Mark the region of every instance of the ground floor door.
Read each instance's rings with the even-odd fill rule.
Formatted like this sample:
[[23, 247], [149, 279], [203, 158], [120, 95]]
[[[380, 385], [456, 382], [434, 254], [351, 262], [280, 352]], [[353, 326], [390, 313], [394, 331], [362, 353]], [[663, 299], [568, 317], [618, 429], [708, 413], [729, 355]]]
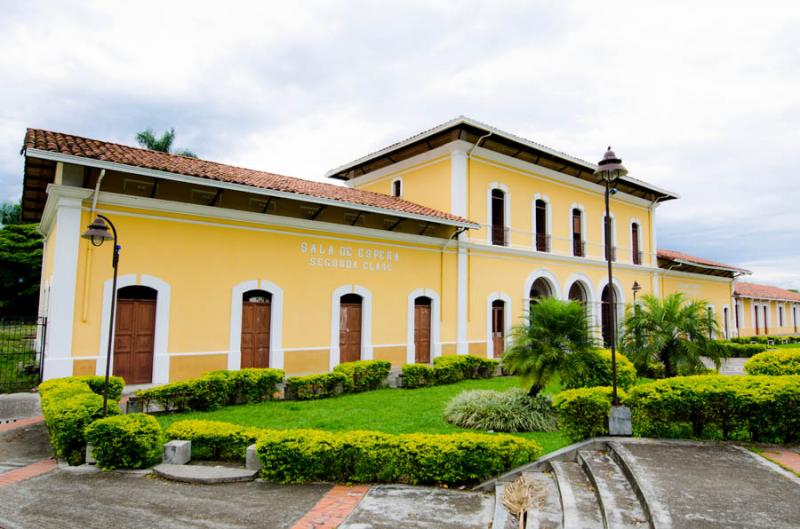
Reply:
[[117, 303], [117, 311], [115, 328], [113, 374], [122, 377], [127, 385], [152, 383], [156, 306], [156, 299], [120, 299]]
[[342, 302], [340, 306], [340, 363], [356, 361], [360, 360], [361, 354], [361, 337], [362, 307], [361, 303], [346, 303]]
[[244, 301], [242, 309], [241, 352], [241, 368], [264, 368], [269, 367], [269, 357], [271, 306], [268, 302], [258, 301]]
[[415, 304], [414, 323], [415, 362], [427, 364], [431, 361], [430, 355], [431, 343], [431, 304]]
[[505, 306], [504, 302], [500, 301], [495, 301], [492, 305], [492, 336], [493, 356], [497, 358], [501, 357], [504, 351], [505, 341], [505, 316], [504, 312]]

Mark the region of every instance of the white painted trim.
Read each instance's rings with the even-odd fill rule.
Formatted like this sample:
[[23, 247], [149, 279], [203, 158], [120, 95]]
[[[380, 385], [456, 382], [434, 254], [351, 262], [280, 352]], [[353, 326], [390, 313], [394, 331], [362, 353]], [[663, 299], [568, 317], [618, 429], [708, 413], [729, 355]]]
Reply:
[[530, 300], [530, 291], [534, 283], [538, 279], [545, 279], [549, 285], [553, 296], [557, 299], [565, 299], [564, 295], [561, 290], [559, 282], [555, 275], [547, 269], [541, 268], [529, 274], [526, 280], [522, 298], [524, 303], [523, 312], [527, 313]]
[[59, 197], [54, 199], [54, 211], [53, 216], [57, 225], [57, 236], [55, 242], [49, 250], [54, 252], [52, 269], [53, 275], [50, 283], [49, 312], [43, 380], [73, 375], [73, 362], [71, 358], [74, 323], [75, 297], [77, 282], [78, 254], [81, 229], [81, 198]]
[[467, 251], [463, 242], [458, 241], [457, 267], [457, 283], [456, 302], [457, 306], [456, 335], [457, 346], [456, 347], [457, 354], [468, 354], [467, 333], [468, 314], [467, 307], [469, 293], [467, 279]]
[[329, 357], [329, 369], [333, 370], [340, 362], [339, 333], [340, 329], [341, 297], [347, 294], [356, 294], [362, 297], [361, 355], [361, 360], [373, 360], [372, 332], [372, 293], [366, 288], [359, 285], [343, 285], [333, 291], [331, 301], [331, 341]]
[[[151, 288], [157, 292], [155, 332], [154, 339], [152, 383], [156, 385], [169, 383], [169, 361], [168, 344], [171, 298], [171, 288], [168, 283], [154, 276], [143, 274], [137, 279], [137, 274], [127, 274], [118, 277], [117, 286], [117, 291], [125, 287], [138, 285]], [[104, 376], [109, 334], [114, 332], [109, 327], [113, 279], [108, 279], [104, 282], [101, 318], [101, 328], [98, 360], [96, 364], [96, 374]], [[112, 333], [112, 355], [110, 361], [112, 374], [114, 361], [113, 352], [114, 337]]]
[[[662, 274], [666, 276], [681, 277], [693, 278], [725, 283], [732, 283], [734, 279], [730, 278], [694, 273], [665, 269], [660, 269]], [[615, 263], [615, 267], [621, 266]], [[642, 267], [635, 267], [636, 269], [640, 269]]]
[[408, 294], [407, 324], [406, 363], [415, 363], [414, 317], [415, 313], [415, 300], [419, 297], [425, 296], [431, 299], [431, 361], [436, 357], [441, 356], [440, 328], [441, 322], [441, 306], [439, 294], [434, 290], [426, 288], [418, 288]]
[[[586, 240], [587, 236], [587, 215], [585, 206], [581, 203], [573, 202], [568, 211], [568, 228], [570, 251], [570, 256], [585, 259], [589, 257], [589, 246]], [[574, 244], [573, 225], [572, 227], [573, 219], [573, 211], [576, 209], [581, 211], [581, 238], [585, 249], [583, 257], [576, 256], [574, 251], [575, 247]]]
[[504, 209], [503, 213], [504, 217], [504, 229], [508, 230], [508, 236], [507, 245], [511, 245], [510, 237], [511, 231], [510, 216], [510, 208], [511, 196], [507, 185], [500, 182], [492, 182], [488, 187], [486, 193], [487, 206], [486, 213], [486, 219], [485, 226], [487, 226], [487, 234], [486, 243], [492, 245], [492, 235], [493, 231], [492, 216], [493, 207], [492, 200], [492, 191], [496, 190], [500, 190], [504, 192]]
[[569, 300], [569, 291], [574, 283], [580, 283], [588, 297], [587, 304], [588, 317], [591, 330], [594, 335], [598, 336], [600, 331], [599, 312], [597, 309], [599, 300], [597, 292], [595, 290], [591, 280], [586, 274], [579, 272], [570, 275], [564, 283], [564, 299]]
[[[541, 199], [545, 204], [545, 223], [546, 221], [545, 232], [546, 236], [550, 239], [552, 245], [552, 230], [553, 226], [552, 221], [552, 207], [550, 199], [547, 195], [536, 193], [531, 202], [531, 231], [532, 243], [531, 248], [536, 252], [536, 242], [537, 228], [538, 228], [536, 220], [536, 202]], [[545, 253], [551, 253], [552, 249], [551, 247], [549, 251]]]
[[504, 340], [507, 347], [510, 342], [511, 337], [513, 306], [510, 296], [503, 292], [492, 292], [487, 298], [487, 313], [486, 320], [487, 324], [486, 331], [486, 342], [487, 358], [494, 358], [494, 353], [492, 335], [492, 302], [499, 300], [504, 302]]
[[450, 159], [450, 163], [451, 213], [466, 218], [469, 198], [467, 195], [467, 188], [468, 158], [466, 148], [455, 148], [451, 150]]
[[276, 284], [266, 279], [244, 281], [232, 287], [231, 300], [231, 308], [229, 346], [227, 365], [228, 370], [241, 370], [241, 336], [243, 295], [250, 290], [262, 290], [271, 294], [270, 321], [270, 341], [269, 364], [271, 368], [284, 369], [284, 350], [282, 346], [282, 331], [284, 300], [283, 289]]

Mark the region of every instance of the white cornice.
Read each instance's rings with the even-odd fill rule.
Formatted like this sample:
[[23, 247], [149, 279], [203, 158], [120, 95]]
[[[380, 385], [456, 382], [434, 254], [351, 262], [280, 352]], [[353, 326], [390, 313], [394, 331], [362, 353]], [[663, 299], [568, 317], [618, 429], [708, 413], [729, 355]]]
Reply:
[[56, 212], [59, 206], [67, 205], [74, 207], [80, 207], [82, 201], [90, 197], [93, 191], [89, 189], [49, 184], [47, 188], [47, 198], [38, 229], [44, 235], [49, 234], [55, 219]]
[[26, 156], [35, 158], [86, 166], [161, 179], [181, 182], [208, 187], [231, 190], [254, 194], [302, 201], [316, 204], [351, 208], [364, 211], [452, 226], [479, 229], [480, 225], [467, 222], [461, 222], [433, 216], [429, 216], [373, 206], [367, 206], [344, 201], [317, 197], [298, 193], [285, 192], [191, 176], [111, 162], [30, 148], [26, 150]]
[[728, 283], [733, 283], [734, 278], [727, 278], [716, 276], [686, 272], [664, 269], [659, 269], [659, 273], [660, 273], [666, 276], [681, 277], [700, 279], [719, 282]]

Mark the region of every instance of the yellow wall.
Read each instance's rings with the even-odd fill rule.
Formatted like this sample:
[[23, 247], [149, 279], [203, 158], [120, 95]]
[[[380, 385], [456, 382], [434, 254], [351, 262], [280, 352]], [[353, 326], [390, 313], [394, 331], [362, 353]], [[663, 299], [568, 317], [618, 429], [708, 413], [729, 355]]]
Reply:
[[724, 306], [729, 308], [728, 337], [736, 336], [735, 321], [732, 300], [732, 281], [728, 280], [724, 281], [694, 275], [690, 277], [683, 275], [679, 276], [669, 275], [664, 275], [662, 281], [663, 294], [667, 295], [677, 292], [682, 292], [692, 299], [703, 300], [713, 306], [714, 313], [723, 335], [725, 330], [725, 324], [723, 320]]
[[[741, 300], [743, 308], [742, 312], [743, 316], [740, 322], [741, 326], [739, 330], [741, 336], [770, 335], [783, 335], [796, 333], [792, 312], [793, 305], [782, 301], [766, 300], [755, 300], [747, 298]], [[758, 333], [754, 321], [753, 307], [754, 303], [757, 307], [758, 311]], [[783, 325], [780, 325], [778, 310], [779, 305], [783, 307]], [[765, 329], [764, 316], [764, 306], [766, 306], [768, 315], [767, 324]], [[796, 305], [798, 317], [800, 320], [800, 305]]]
[[409, 201], [443, 211], [451, 211], [450, 159], [448, 154], [434, 160], [416, 165], [401, 171], [395, 171], [357, 187], [361, 189], [384, 194], [392, 195], [392, 183], [395, 178], [402, 178], [402, 198]]

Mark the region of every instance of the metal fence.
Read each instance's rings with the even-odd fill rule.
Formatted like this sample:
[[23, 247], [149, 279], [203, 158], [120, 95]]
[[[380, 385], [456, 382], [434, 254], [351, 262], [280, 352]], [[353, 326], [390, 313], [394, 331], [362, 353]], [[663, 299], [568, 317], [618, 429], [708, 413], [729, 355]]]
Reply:
[[43, 366], [43, 354], [46, 337], [46, 317], [38, 318], [6, 318], [0, 319], [0, 393], [8, 393], [31, 390], [40, 383]]

